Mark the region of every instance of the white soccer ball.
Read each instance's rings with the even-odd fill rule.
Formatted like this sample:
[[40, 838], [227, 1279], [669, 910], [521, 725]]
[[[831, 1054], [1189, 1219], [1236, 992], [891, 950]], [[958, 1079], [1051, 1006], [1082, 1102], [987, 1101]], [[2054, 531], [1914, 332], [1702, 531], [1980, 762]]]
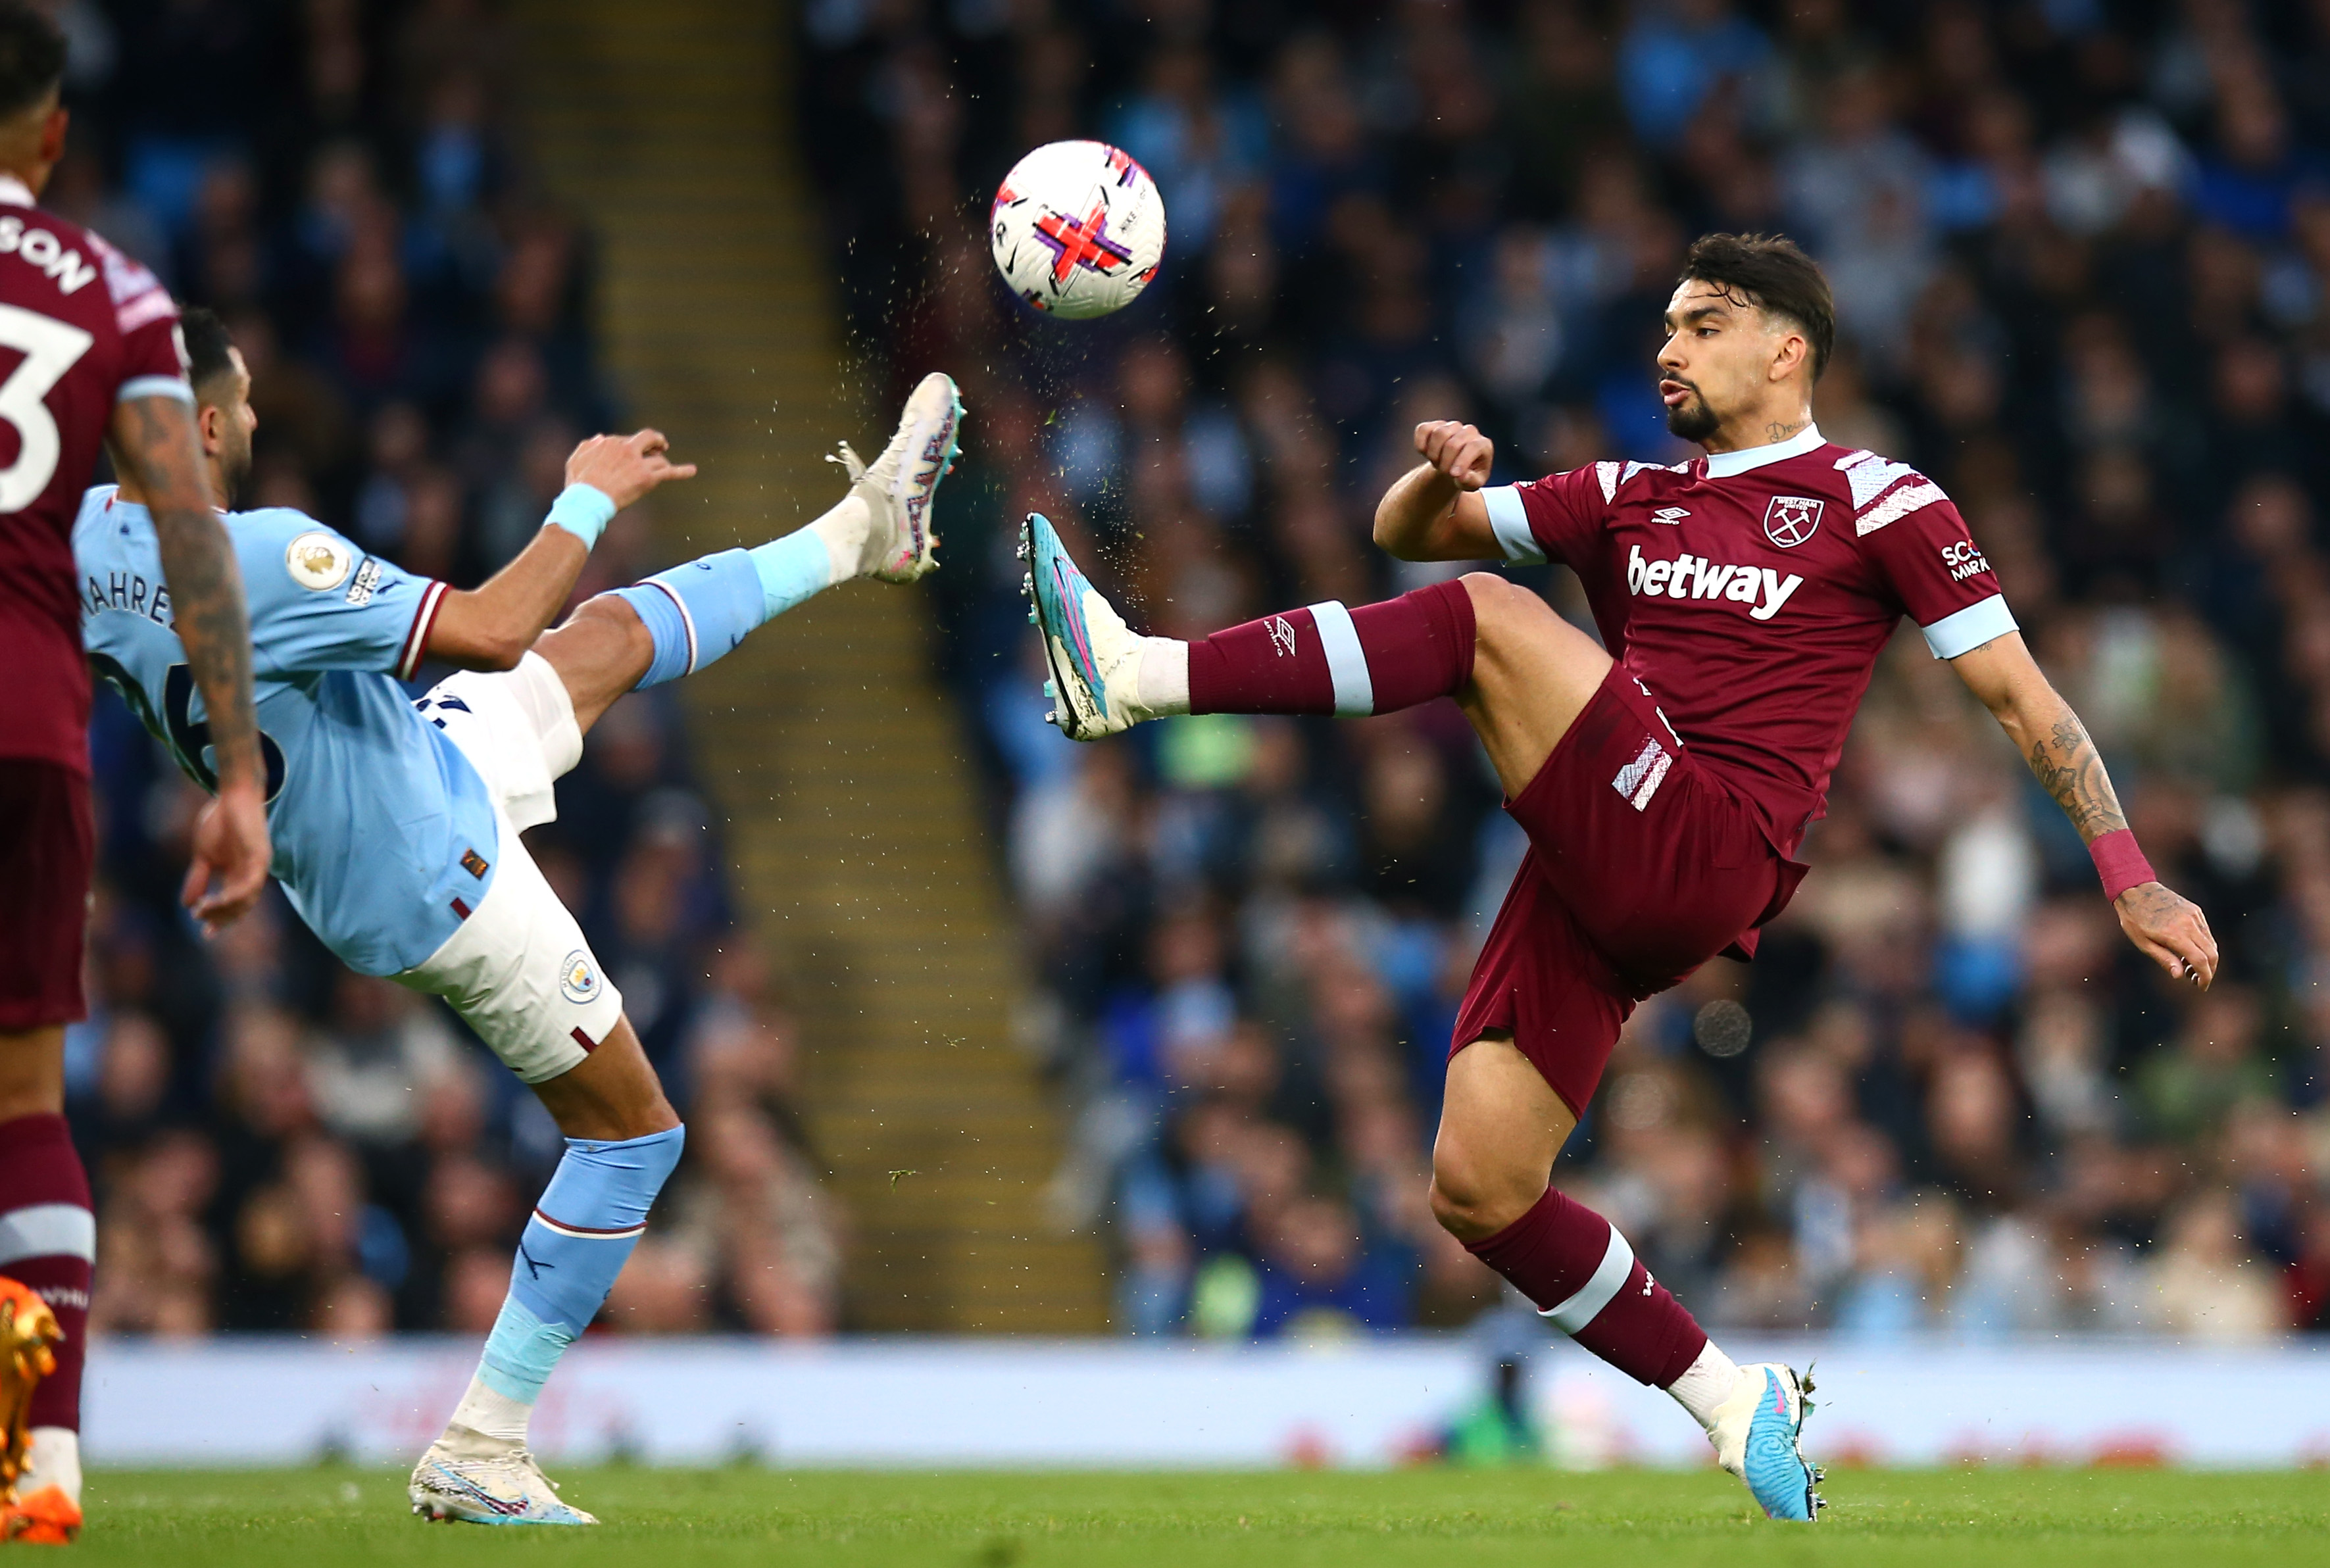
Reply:
[[1124, 152], [1105, 143], [1075, 140], [1051, 143], [1031, 151], [1014, 166], [997, 191], [990, 214], [990, 241], [996, 265], [1012, 291], [1036, 308], [1075, 320], [1102, 316], [1132, 302], [1156, 275], [1167, 239], [1162, 199], [1148, 172]]

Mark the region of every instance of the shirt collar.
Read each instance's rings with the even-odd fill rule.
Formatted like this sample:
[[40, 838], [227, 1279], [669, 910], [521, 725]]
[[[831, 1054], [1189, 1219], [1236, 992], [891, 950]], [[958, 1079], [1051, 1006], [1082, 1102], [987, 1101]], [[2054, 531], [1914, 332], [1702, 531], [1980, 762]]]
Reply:
[[37, 204], [34, 195], [24, 182], [14, 175], [0, 174], [0, 203], [30, 207]]
[[1759, 447], [1707, 455], [1705, 475], [1709, 479], [1728, 477], [1814, 450], [1825, 442], [1816, 424], [1811, 424], [1789, 439]]

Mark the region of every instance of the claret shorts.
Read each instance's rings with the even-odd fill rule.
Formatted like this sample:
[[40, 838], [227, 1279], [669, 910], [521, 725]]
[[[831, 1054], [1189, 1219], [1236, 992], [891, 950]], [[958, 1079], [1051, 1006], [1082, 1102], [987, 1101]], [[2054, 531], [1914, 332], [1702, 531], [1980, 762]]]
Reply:
[[81, 960], [96, 845], [90, 781], [82, 773], [62, 763], [33, 759], [0, 758], [0, 1032], [21, 1033], [73, 1022], [85, 1016]]
[[1528, 834], [1531, 845], [1475, 966], [1452, 1037], [1451, 1057], [1487, 1033], [1506, 1031], [1573, 1112], [1582, 1114], [1598, 1083], [1621, 1027], [1638, 1000], [1672, 986], [1785, 906], [1805, 869], [1782, 857], [1766, 840], [1749, 808], [1691, 756], [1664, 720], [1649, 688], [1622, 665], [1616, 665], [1534, 779], [1505, 808]]

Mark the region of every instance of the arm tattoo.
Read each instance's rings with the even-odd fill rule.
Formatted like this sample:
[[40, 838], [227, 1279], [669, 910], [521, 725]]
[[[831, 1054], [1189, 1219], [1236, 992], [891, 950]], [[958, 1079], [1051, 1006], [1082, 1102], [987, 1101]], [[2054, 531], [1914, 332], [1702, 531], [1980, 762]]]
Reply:
[[239, 573], [225, 529], [212, 510], [192, 426], [184, 405], [167, 398], [146, 397], [125, 401], [117, 423], [117, 455], [144, 494], [154, 520], [173, 612], [173, 627], [184, 646], [204, 702], [220, 776], [257, 777], [258, 756], [251, 686], [251, 652], [247, 612]]
[[2064, 811], [2085, 842], [2127, 826], [2099, 755], [2079, 718], [2066, 705], [2049, 731], [2033, 742], [2026, 758], [2036, 778]]

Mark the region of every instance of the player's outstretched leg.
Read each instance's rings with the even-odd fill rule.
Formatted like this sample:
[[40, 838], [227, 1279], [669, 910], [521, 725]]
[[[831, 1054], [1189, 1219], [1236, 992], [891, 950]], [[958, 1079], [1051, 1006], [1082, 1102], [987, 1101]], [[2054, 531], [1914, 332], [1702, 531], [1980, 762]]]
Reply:
[[1811, 1384], [1784, 1365], [1736, 1365], [1635, 1257], [1624, 1237], [1607, 1220], [1547, 1185], [1548, 1172], [1577, 1119], [1510, 1035], [1489, 1034], [1452, 1056], [1433, 1167], [1432, 1206], [1444, 1227], [1522, 1292], [1551, 1323], [1585, 1348], [1639, 1382], [1665, 1389], [1701, 1423], [1722, 1467], [1742, 1479], [1769, 1518], [1812, 1522], [1824, 1505], [1812, 1488], [1822, 1478], [1797, 1446]]
[[1283, 713], [1355, 716], [1392, 712], [1461, 690], [1473, 675], [1476, 625], [1472, 596], [1460, 581], [1443, 582], [1354, 610], [1332, 600], [1232, 628], [1196, 644], [1135, 634], [1077, 568], [1047, 518], [1031, 513], [1024, 523], [1019, 554], [1029, 565], [1022, 588], [1031, 600], [1030, 620], [1039, 628], [1051, 675], [1046, 692], [1057, 700], [1051, 720], [1074, 740], [1095, 740], [1151, 719], [1193, 712]]
[[655, 574], [644, 581], [596, 597], [535, 645], [565, 680], [580, 727], [586, 732], [611, 704], [627, 691], [674, 680], [700, 670], [741, 644], [753, 629], [837, 583], [863, 576], [891, 582], [910, 582], [936, 568], [933, 505], [938, 486], [956, 459], [962, 409], [952, 380], [933, 372], [910, 394], [891, 440], [869, 467], [843, 442], [832, 458], [850, 475], [850, 491], [835, 507], [791, 534], [755, 547], [724, 551]]
[[524, 1229], [514, 1262], [510, 1289], [487, 1342], [479, 1367], [444, 1432], [420, 1459], [409, 1482], [412, 1510], [427, 1518], [485, 1524], [577, 1525], [597, 1523], [593, 1516], [560, 1500], [527, 1446], [532, 1409], [564, 1352], [595, 1318], [646, 1224], [649, 1208], [683, 1152], [684, 1133], [625, 1017], [581, 1065], [535, 1087], [566, 1137], [566, 1151]]

